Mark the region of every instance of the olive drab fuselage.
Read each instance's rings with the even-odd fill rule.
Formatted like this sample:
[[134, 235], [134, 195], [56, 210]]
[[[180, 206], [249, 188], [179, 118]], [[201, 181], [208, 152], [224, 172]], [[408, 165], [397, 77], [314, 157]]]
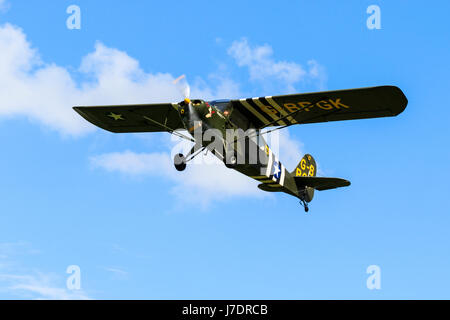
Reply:
[[[245, 132], [233, 123], [237, 119], [231, 117], [233, 110], [232, 106], [225, 100], [218, 102], [212, 101], [208, 102], [201, 100], [191, 100], [187, 99], [179, 104], [179, 114], [187, 131], [195, 139], [196, 143], [200, 140], [197, 148], [204, 147], [211, 151], [216, 157], [225, 162], [227, 153], [234, 153], [239, 161], [232, 168], [266, 185], [261, 188], [266, 191], [283, 191], [298, 197], [298, 191], [295, 183], [290, 174], [272, 151], [263, 137], [256, 129], [249, 127]], [[215, 130], [219, 134], [215, 134], [213, 140], [206, 132], [211, 129]], [[221, 139], [220, 143], [220, 148], [216, 147], [219, 145], [215, 139]], [[236, 134], [240, 129], [240, 135]]]

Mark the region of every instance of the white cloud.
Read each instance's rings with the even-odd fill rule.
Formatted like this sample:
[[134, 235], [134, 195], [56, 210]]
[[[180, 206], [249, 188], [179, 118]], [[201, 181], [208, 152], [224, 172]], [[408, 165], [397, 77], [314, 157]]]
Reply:
[[[25, 116], [32, 120], [65, 134], [78, 135], [96, 129], [72, 110], [74, 105], [92, 105], [146, 103], [166, 101], [178, 101], [183, 98], [177, 88], [173, 83], [174, 77], [167, 73], [159, 73], [153, 74], [144, 72], [140, 67], [138, 61], [119, 50], [107, 47], [99, 42], [95, 46], [95, 51], [89, 54], [83, 58], [78, 72], [85, 80], [78, 84], [67, 69], [51, 63], [44, 63], [40, 58], [37, 50], [31, 47], [23, 31], [19, 28], [10, 24], [0, 25], [0, 94], [2, 101], [0, 105], [0, 116]], [[193, 88], [193, 95], [203, 96], [203, 92], [208, 98], [221, 97], [230, 94], [236, 94], [238, 87], [231, 79], [218, 79], [217, 88]]]
[[248, 68], [251, 80], [255, 80], [274, 83], [281, 82], [285, 85], [285, 90], [291, 92], [295, 91], [294, 85], [300, 81], [305, 80], [318, 79], [323, 82], [326, 78], [324, 68], [319, 65], [315, 60], [308, 61], [308, 70], [298, 63], [285, 61], [276, 61], [273, 57], [273, 50], [271, 46], [267, 44], [260, 46], [256, 46], [252, 48], [249, 44], [247, 39], [244, 38], [238, 41], [234, 41], [228, 50], [228, 54], [233, 57], [239, 66]]
[[[206, 156], [202, 154], [189, 163], [186, 170], [180, 173], [173, 167], [173, 155], [181, 151], [185, 153], [190, 148], [189, 143], [177, 143], [171, 143], [167, 147], [172, 149], [172, 153], [136, 153], [131, 151], [107, 153], [91, 157], [92, 166], [111, 172], [117, 172], [129, 176], [149, 176], [160, 177], [170, 180], [173, 184], [172, 192], [176, 195], [181, 195], [178, 199], [189, 202], [194, 201], [194, 199], [185, 198], [186, 193], [182, 190], [190, 190], [190, 194], [202, 196], [194, 197], [195, 201], [200, 201], [204, 207], [212, 201], [222, 201], [232, 197], [267, 196], [268, 194], [258, 189], [256, 181], [234, 170], [226, 168], [221, 161], [209, 153]], [[290, 138], [288, 131], [273, 133], [268, 142], [277, 154], [289, 171], [293, 170], [303, 155], [301, 143]]]
[[[178, 101], [182, 99], [182, 95], [173, 83], [175, 77], [168, 73], [147, 73], [140, 68], [139, 62], [122, 51], [108, 47], [99, 42], [95, 46], [95, 50], [82, 58], [81, 64], [76, 72], [82, 81], [77, 81], [68, 69], [52, 63], [47, 63], [41, 60], [37, 49], [33, 48], [20, 28], [7, 23], [0, 26], [0, 95], [2, 99], [0, 106], [0, 116], [7, 117], [23, 116], [64, 134], [77, 135], [96, 129], [72, 110], [74, 105], [94, 105], [117, 104], [148, 103], [166, 101]], [[257, 80], [275, 79], [285, 85], [288, 91], [294, 90], [293, 86], [299, 81], [311, 78], [320, 79], [324, 77], [323, 67], [313, 60], [308, 63], [310, 69], [306, 70], [300, 65], [294, 62], [278, 61], [273, 60], [273, 50], [268, 44], [251, 48], [246, 39], [234, 42], [228, 50], [229, 54], [234, 57], [239, 66], [249, 67], [250, 79]], [[229, 97], [236, 98], [241, 96], [239, 85], [226, 75], [222, 69], [220, 72], [210, 75], [207, 82], [200, 78], [195, 79], [192, 89], [192, 96], [208, 99]]]
[[[178, 101], [182, 99], [181, 93], [173, 83], [175, 77], [168, 73], [147, 73], [139, 67], [139, 62], [122, 51], [108, 47], [98, 41], [95, 46], [95, 50], [82, 58], [78, 72], [83, 80], [78, 83], [67, 69], [58, 65], [41, 61], [37, 50], [32, 47], [21, 29], [10, 24], [0, 25], [0, 95], [2, 99], [0, 106], [0, 116], [8, 117], [25, 116], [31, 120], [64, 134], [77, 135], [92, 131], [96, 128], [83, 119], [71, 109], [75, 105], [92, 105], [146, 103], [166, 101]], [[174, 170], [172, 163], [172, 156], [167, 153], [137, 153], [128, 151], [109, 153], [93, 157], [91, 161], [94, 166], [130, 175], [152, 175], [166, 178], [174, 183], [174, 193], [188, 187], [204, 195], [205, 204], [213, 194], [220, 193], [225, 198], [232, 196], [253, 196], [263, 194], [256, 187], [256, 182], [232, 170], [227, 169], [216, 159], [210, 155], [203, 158], [209, 165], [190, 165], [186, 172], [179, 173]], [[290, 91], [298, 81], [310, 78], [320, 78], [323, 73], [322, 66], [311, 60], [307, 71], [298, 63], [274, 60], [272, 48], [268, 45], [251, 48], [245, 38], [232, 44], [227, 52], [236, 59], [239, 66], [248, 66], [251, 79], [263, 81], [268, 78], [281, 81]], [[210, 76], [207, 82], [200, 78], [195, 79], [192, 91], [192, 96], [208, 99], [216, 98], [237, 97], [241, 94], [237, 83], [230, 79], [225, 72], [219, 72]], [[280, 158], [288, 168], [294, 167], [300, 158], [300, 144], [289, 138], [288, 132], [281, 134], [284, 139], [280, 146]]]
[[[261, 192], [256, 187], [256, 183], [233, 170], [228, 169], [217, 159], [211, 155], [199, 155], [197, 159], [188, 165], [187, 169], [180, 173], [174, 169], [172, 157], [167, 153], [137, 153], [130, 151], [101, 154], [91, 158], [91, 163], [96, 167], [102, 168], [110, 172], [118, 172], [130, 176], [151, 176], [160, 177], [170, 180], [174, 185], [172, 192], [181, 200], [190, 202], [195, 200], [185, 197], [187, 193], [182, 190], [190, 190], [189, 194], [193, 195], [198, 194], [203, 195], [197, 199], [203, 205], [209, 204], [212, 199], [216, 200], [217, 194], [221, 194], [221, 199], [225, 199], [231, 196], [236, 196], [261, 195]], [[204, 164], [199, 164], [199, 160]]]
[[165, 153], [135, 153], [131, 151], [127, 151], [123, 152], [116, 152], [99, 155], [91, 158], [91, 162], [94, 166], [102, 168], [110, 172], [115, 171], [131, 175], [161, 175], [168, 176], [170, 173], [172, 164], [169, 155]]

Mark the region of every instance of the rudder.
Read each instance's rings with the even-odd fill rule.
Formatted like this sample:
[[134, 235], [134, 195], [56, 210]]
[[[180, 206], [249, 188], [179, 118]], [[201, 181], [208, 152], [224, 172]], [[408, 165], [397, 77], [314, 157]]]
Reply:
[[[315, 177], [317, 172], [317, 166], [314, 158], [309, 154], [305, 154], [295, 169], [291, 174], [294, 178], [297, 177]], [[299, 198], [303, 201], [307, 203], [313, 200], [314, 194], [314, 188], [307, 186], [297, 186], [297, 193]]]
[[291, 174], [296, 177], [315, 177], [317, 172], [317, 166], [314, 158], [309, 154], [305, 154], [295, 169]]

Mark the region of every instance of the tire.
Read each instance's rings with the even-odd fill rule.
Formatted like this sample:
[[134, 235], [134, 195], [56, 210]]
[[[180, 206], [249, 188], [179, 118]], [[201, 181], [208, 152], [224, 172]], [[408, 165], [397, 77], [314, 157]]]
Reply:
[[183, 154], [179, 153], [174, 156], [174, 165], [177, 171], [184, 171], [186, 168], [186, 160]]

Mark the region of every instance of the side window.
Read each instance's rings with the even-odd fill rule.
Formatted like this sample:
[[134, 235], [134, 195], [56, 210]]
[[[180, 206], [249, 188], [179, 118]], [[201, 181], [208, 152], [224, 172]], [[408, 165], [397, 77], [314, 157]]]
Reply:
[[221, 102], [222, 103], [216, 103], [215, 105], [219, 111], [220, 110], [222, 112], [224, 111], [228, 104], [229, 103], [225, 103]]

